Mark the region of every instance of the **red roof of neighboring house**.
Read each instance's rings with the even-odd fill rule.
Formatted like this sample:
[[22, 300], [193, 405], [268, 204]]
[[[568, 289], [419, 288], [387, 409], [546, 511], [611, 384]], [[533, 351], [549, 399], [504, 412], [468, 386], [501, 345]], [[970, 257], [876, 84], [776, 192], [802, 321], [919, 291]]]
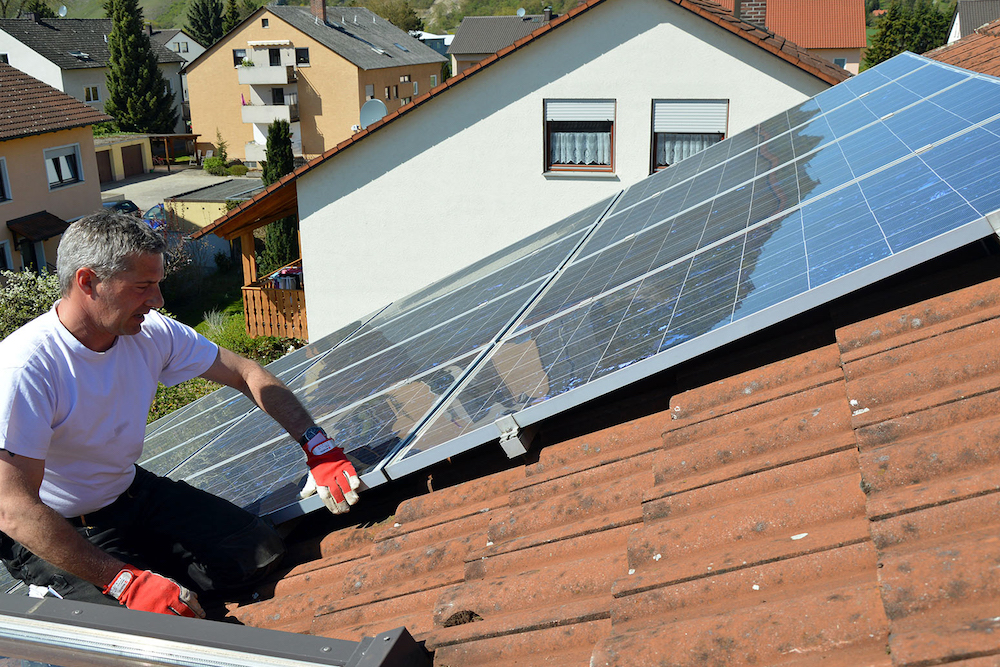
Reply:
[[[452, 77], [403, 106], [272, 184], [263, 191], [194, 234], [195, 239], [235, 221], [240, 221], [237, 225], [243, 227], [251, 223], [241, 221], [265, 218], [255, 214], [254, 207], [273, 192], [283, 188], [303, 174], [313, 169], [343, 150], [361, 141], [367, 136], [421, 105], [426, 103], [511, 54], [567, 23], [577, 16], [611, 0], [584, 0], [568, 12], [543, 25], [528, 35]], [[825, 59], [818, 57], [783, 37], [767, 32], [748, 22], [739, 20], [717, 3], [707, 0], [666, 0], [694, 13], [726, 30], [747, 40], [783, 60], [832, 85], [849, 78], [849, 72]]]
[[[811, 49], [857, 49], [866, 47], [865, 9], [863, 0], [766, 0], [766, 28], [803, 47]], [[720, 0], [720, 4], [731, 12], [733, 8], [733, 0]]]
[[0, 63], [0, 141], [79, 127], [113, 119], [109, 116], [5, 63]]
[[994, 76], [1000, 76], [1000, 19], [981, 27], [968, 35], [953, 43], [935, 49], [924, 54], [928, 58], [981, 73]]
[[[398, 481], [416, 496], [399, 502], [388, 485], [366, 493], [359, 505], [343, 518], [310, 516], [323, 533], [296, 543], [289, 570], [258, 601], [229, 609], [244, 624], [354, 640], [404, 625], [432, 651], [438, 667], [467, 665], [740, 666], [817, 665], [856, 667], [994, 663], [1000, 654], [996, 601], [1000, 596], [1000, 578], [995, 577], [1000, 508], [1000, 363], [995, 344], [1000, 325], [1000, 269], [995, 256], [973, 261], [953, 256], [947, 268], [922, 267], [824, 308], [821, 316], [760, 335], [739, 349], [710, 353], [612, 404], [607, 401], [565, 418], [562, 431], [542, 431], [540, 451], [517, 463], [489, 457], [496, 448], [482, 448], [433, 469], [430, 476]], [[648, 414], [596, 429], [588, 419], [640, 407]]]

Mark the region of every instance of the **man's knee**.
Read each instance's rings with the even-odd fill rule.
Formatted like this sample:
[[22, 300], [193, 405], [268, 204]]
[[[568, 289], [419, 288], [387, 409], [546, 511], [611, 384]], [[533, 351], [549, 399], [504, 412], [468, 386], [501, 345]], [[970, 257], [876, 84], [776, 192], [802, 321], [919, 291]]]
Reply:
[[217, 544], [210, 562], [206, 559], [194, 564], [189, 570], [189, 575], [202, 589], [222, 591], [242, 588], [257, 583], [277, 568], [285, 553], [285, 547], [281, 538], [271, 525], [259, 517], [253, 517], [251, 523], [244, 528], [219, 540]]

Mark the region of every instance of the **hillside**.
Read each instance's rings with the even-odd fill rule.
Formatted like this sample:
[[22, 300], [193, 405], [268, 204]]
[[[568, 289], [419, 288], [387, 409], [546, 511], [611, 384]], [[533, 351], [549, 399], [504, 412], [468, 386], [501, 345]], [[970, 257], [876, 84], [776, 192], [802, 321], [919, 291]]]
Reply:
[[[553, 0], [546, 2], [539, 0], [409, 0], [410, 4], [424, 22], [426, 30], [438, 33], [453, 32], [464, 16], [513, 15], [520, 8], [524, 8], [528, 14], [541, 14], [544, 7], [551, 5], [555, 13], [561, 14], [577, 4], [578, 0]], [[184, 28], [189, 0], [142, 0], [145, 19], [158, 28]], [[67, 6], [69, 18], [98, 18], [104, 16], [103, 0], [63, 0]], [[350, 4], [349, 0], [328, 1], [329, 7]], [[309, 4], [304, 1], [297, 2], [293, 0], [289, 4]], [[50, 0], [50, 4], [57, 6], [60, 0]]]

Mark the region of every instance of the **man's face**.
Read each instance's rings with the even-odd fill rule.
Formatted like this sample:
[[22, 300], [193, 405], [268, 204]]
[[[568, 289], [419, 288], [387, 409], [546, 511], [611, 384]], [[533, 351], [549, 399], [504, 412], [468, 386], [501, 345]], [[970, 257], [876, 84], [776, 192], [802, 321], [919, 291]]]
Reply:
[[141, 254], [133, 257], [129, 269], [97, 284], [94, 317], [95, 323], [103, 332], [114, 336], [123, 335], [134, 335], [140, 332], [144, 317], [150, 310], [161, 307], [164, 303], [159, 286], [164, 277], [163, 257], [159, 254]]

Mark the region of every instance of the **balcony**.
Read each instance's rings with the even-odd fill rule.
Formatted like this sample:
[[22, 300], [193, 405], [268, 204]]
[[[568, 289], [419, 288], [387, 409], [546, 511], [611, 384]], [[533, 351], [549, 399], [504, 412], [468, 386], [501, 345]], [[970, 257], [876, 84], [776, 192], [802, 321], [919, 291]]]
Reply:
[[263, 124], [267, 125], [277, 120], [283, 120], [290, 123], [299, 121], [299, 112], [297, 103], [291, 103], [282, 105], [246, 105], [242, 107], [242, 121], [246, 123]]
[[290, 65], [284, 66], [267, 66], [257, 65], [252, 67], [238, 66], [237, 69], [239, 83], [249, 85], [284, 85], [296, 83], [296, 72], [294, 66]]

